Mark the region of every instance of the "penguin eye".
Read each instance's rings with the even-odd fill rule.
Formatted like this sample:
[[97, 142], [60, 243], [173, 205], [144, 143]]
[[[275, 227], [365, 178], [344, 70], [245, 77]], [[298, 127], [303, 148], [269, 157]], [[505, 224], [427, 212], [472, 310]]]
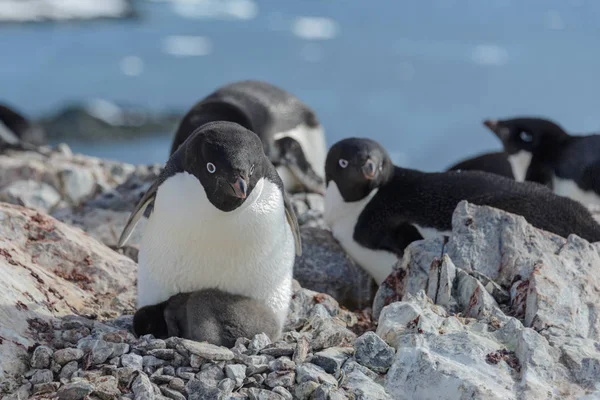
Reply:
[[522, 141], [526, 143], [531, 143], [533, 140], [533, 136], [527, 132], [523, 131], [521, 131], [519, 135], [519, 136], [521, 140]]
[[340, 167], [345, 168], [348, 166], [348, 161], [344, 159], [339, 159], [339, 163]]
[[251, 176], [253, 175], [255, 168], [254, 164], [253, 164], [250, 169], [249, 174]]
[[207, 166], [207, 169], [209, 173], [213, 174], [216, 170], [216, 168], [214, 164], [209, 162], [206, 166]]

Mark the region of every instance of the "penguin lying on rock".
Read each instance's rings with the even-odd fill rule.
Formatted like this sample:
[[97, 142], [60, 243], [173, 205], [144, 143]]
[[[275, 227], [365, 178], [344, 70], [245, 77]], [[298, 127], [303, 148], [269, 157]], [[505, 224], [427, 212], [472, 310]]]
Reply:
[[377, 142], [367, 139], [351, 138], [337, 142], [329, 151], [326, 161], [326, 190], [324, 219], [331, 229], [332, 233], [350, 256], [380, 283], [388, 276], [407, 243], [405, 238], [399, 231], [408, 224], [413, 226], [425, 238], [450, 235], [452, 215], [458, 203], [463, 200], [479, 205], [485, 205], [523, 216], [535, 227], [566, 237], [573, 233], [591, 242], [600, 241], [600, 227], [583, 205], [570, 199], [554, 195], [548, 188], [532, 182], [522, 183], [493, 174], [477, 171], [427, 173], [394, 166], [387, 152]]
[[275, 314], [263, 302], [244, 296], [236, 295], [213, 289], [207, 289], [189, 293], [181, 293], [173, 296], [167, 301], [155, 305], [142, 307], [135, 314], [133, 320], [134, 331], [138, 336], [150, 334], [163, 339], [174, 336], [197, 341], [206, 341], [212, 344], [233, 347], [237, 339], [241, 337], [250, 338], [259, 333], [264, 333], [273, 340], [280, 336], [281, 330]]
[[504, 120], [487, 120], [483, 123], [501, 140], [512, 166], [518, 181], [528, 180], [539, 181], [545, 179], [551, 181], [554, 192], [561, 196], [569, 197], [584, 204], [600, 204], [600, 135], [576, 136], [569, 135], [564, 129], [557, 124], [549, 120], [538, 118], [517, 118]]
[[290, 192], [301, 191], [324, 193], [324, 164], [327, 149], [323, 129], [313, 111], [294, 96], [268, 83], [257, 81], [242, 81], [223, 86], [192, 107], [184, 117], [179, 126], [172, 143], [171, 154], [173, 154], [194, 129], [213, 121], [226, 121], [235, 122], [256, 133], [262, 141], [265, 152], [280, 174], [286, 190]]
[[219, 121], [206, 124], [195, 130], [173, 154], [158, 178], [143, 196], [128, 220], [119, 241], [119, 248], [125, 244], [149, 203], [154, 202], [154, 207], [144, 231], [140, 244], [138, 271], [138, 307], [157, 304], [165, 301], [175, 294], [213, 288], [263, 302], [276, 315], [279, 328], [283, 327], [291, 299], [292, 272], [296, 254], [301, 255], [301, 245], [298, 223], [292, 206], [284, 191], [281, 179], [265, 154], [259, 136], [236, 123]]

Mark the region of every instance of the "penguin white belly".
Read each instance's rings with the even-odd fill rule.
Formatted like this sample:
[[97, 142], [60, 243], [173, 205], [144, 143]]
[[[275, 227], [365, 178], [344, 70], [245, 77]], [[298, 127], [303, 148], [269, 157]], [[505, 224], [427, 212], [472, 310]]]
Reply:
[[355, 241], [353, 237], [357, 220], [365, 207], [377, 192], [377, 189], [373, 190], [368, 196], [361, 200], [356, 202], [345, 202], [335, 182], [331, 181], [327, 188], [325, 196], [325, 207], [324, 218], [331, 230], [333, 235], [348, 254], [366, 271], [372, 276], [379, 285], [388, 277], [399, 258], [393, 253], [382, 250], [375, 250], [364, 247]]
[[555, 174], [553, 177], [553, 185], [554, 193], [560, 196], [568, 197], [581, 203], [587, 206], [592, 205], [600, 205], [600, 196], [592, 191], [586, 191], [581, 189], [574, 181], [557, 177]]
[[520, 182], [524, 182], [526, 177], [527, 171], [530, 165], [532, 158], [532, 154], [526, 151], [521, 150], [515, 154], [509, 155], [508, 160], [511, 166], [512, 171], [516, 181]]
[[[323, 127], [319, 125], [315, 127], [310, 127], [303, 123], [290, 130], [274, 134], [274, 139], [278, 140], [284, 137], [290, 137], [298, 142], [307, 160], [316, 174], [323, 178], [325, 175], [325, 162], [327, 154], [327, 147]], [[288, 180], [297, 185], [301, 183], [294, 178]], [[284, 167], [288, 171], [290, 175], [291, 171]], [[287, 183], [284, 179], [284, 185]]]
[[416, 224], [412, 224], [418, 231], [421, 236], [425, 239], [441, 238], [441, 237], [445, 236], [449, 236], [451, 235], [451, 231], [440, 231], [434, 228], [428, 227], [423, 227]]
[[166, 300], [174, 294], [209, 288], [215, 288], [265, 301], [278, 316], [281, 323], [285, 322], [291, 297], [292, 272], [295, 259], [295, 249], [292, 231], [286, 220], [282, 193], [275, 184], [265, 179], [260, 180], [246, 201], [237, 209], [231, 212], [224, 212], [213, 206], [207, 198], [203, 187], [195, 177], [187, 173], [180, 173], [164, 181], [158, 190], [153, 211], [146, 226], [140, 246], [138, 274], [138, 307], [155, 304]]
[[279, 165], [275, 168], [282, 181], [286, 191], [291, 192], [297, 191], [302, 188], [302, 184], [288, 167], [284, 165]]

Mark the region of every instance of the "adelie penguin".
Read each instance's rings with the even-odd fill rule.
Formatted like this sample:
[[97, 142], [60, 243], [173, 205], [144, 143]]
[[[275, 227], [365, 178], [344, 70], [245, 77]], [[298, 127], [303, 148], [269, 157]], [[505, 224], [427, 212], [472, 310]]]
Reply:
[[32, 123], [17, 111], [5, 104], [0, 104], [0, 150], [12, 149], [19, 150], [28, 150], [37, 151], [38, 147], [45, 143], [45, 133], [40, 127]]
[[221, 120], [235, 122], [256, 133], [262, 141], [264, 150], [270, 160], [276, 167], [282, 179], [285, 189], [290, 192], [303, 191], [324, 193], [324, 165], [327, 148], [323, 129], [314, 112], [293, 95], [273, 85], [258, 81], [240, 81], [221, 87], [191, 108], [182, 120], [174, 137], [171, 149], [171, 155], [182, 144], [192, 131], [206, 123]]
[[477, 170], [492, 173], [506, 177], [506, 178], [515, 179], [513, 171], [507, 155], [505, 152], [494, 152], [492, 153], [484, 153], [469, 159], [465, 159], [453, 165], [446, 170], [450, 171]]
[[149, 203], [154, 202], [154, 207], [142, 236], [140, 244], [137, 287], [137, 307], [157, 304], [166, 301], [174, 294], [212, 288], [262, 301], [277, 317], [279, 329], [283, 328], [291, 297], [292, 272], [296, 254], [301, 254], [301, 242], [297, 220], [290, 202], [286, 196], [281, 179], [265, 154], [259, 137], [239, 124], [221, 121], [205, 124], [194, 131], [169, 159], [159, 177], [140, 200], [127, 222], [119, 241], [119, 248], [125, 244]]
[[217, 345], [233, 347], [239, 337], [252, 338], [257, 334], [264, 333], [272, 340], [276, 340], [280, 332], [278, 319], [271, 309], [263, 302], [248, 297], [233, 294], [214, 289], [206, 289], [189, 293], [181, 293], [173, 296], [167, 301], [154, 305], [142, 307], [135, 314], [133, 320], [134, 333], [139, 336], [152, 333], [155, 337], [163, 339], [174, 336], [201, 342], [205, 341]]
[[387, 277], [407, 243], [406, 237], [398, 232], [408, 225], [412, 226], [425, 238], [450, 235], [452, 215], [459, 201], [466, 200], [474, 204], [490, 206], [523, 216], [534, 226], [565, 237], [573, 233], [591, 242], [600, 241], [600, 227], [584, 206], [570, 199], [554, 195], [547, 187], [534, 183], [521, 183], [493, 174], [477, 171], [429, 173], [394, 166], [385, 150], [377, 143], [368, 139], [350, 138], [336, 143], [329, 151], [326, 162], [326, 189], [324, 219], [346, 252], [380, 283]]
[[544, 181], [549, 181], [555, 193], [561, 196], [569, 197], [586, 205], [595, 204], [600, 204], [600, 135], [578, 136], [569, 135], [561, 126], [549, 120], [538, 118], [516, 118], [504, 120], [487, 120], [483, 123], [501, 140], [505, 150], [507, 152], [517, 180]]

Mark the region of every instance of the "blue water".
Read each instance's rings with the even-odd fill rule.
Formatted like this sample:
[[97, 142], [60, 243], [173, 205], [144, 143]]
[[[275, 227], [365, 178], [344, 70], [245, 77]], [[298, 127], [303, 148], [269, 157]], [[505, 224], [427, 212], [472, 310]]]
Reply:
[[[484, 118], [528, 114], [550, 116], [575, 133], [600, 130], [600, 114], [598, 105], [600, 58], [598, 47], [600, 36], [600, 2], [593, 0], [485, 0], [424, 0], [416, 2], [385, 0], [374, 2], [330, 0], [260, 1], [256, 18], [249, 20], [189, 19], [177, 14], [170, 3], [135, 2], [142, 19], [135, 21], [105, 21], [63, 24], [0, 25], [0, 96], [34, 118], [68, 102], [96, 98], [143, 105], [155, 110], [185, 109], [218, 86], [239, 79], [263, 79], [286, 88], [314, 108], [326, 128], [328, 144], [349, 136], [367, 136], [384, 143], [398, 163], [426, 170], [438, 170], [463, 157], [500, 147], [495, 138], [480, 124]], [[137, 163], [164, 162], [170, 145], [167, 133], [161, 138], [147, 138], [129, 143], [91, 145], [71, 142], [75, 151]], [[206, 36], [212, 43], [212, 53], [202, 57], [175, 57], [162, 51], [162, 40], [169, 35]], [[307, 40], [294, 35], [290, 26], [298, 16], [325, 17], [335, 21], [339, 29], [337, 36], [326, 40]], [[137, 77], [124, 74], [119, 64], [127, 56], [141, 57], [143, 69]]]

